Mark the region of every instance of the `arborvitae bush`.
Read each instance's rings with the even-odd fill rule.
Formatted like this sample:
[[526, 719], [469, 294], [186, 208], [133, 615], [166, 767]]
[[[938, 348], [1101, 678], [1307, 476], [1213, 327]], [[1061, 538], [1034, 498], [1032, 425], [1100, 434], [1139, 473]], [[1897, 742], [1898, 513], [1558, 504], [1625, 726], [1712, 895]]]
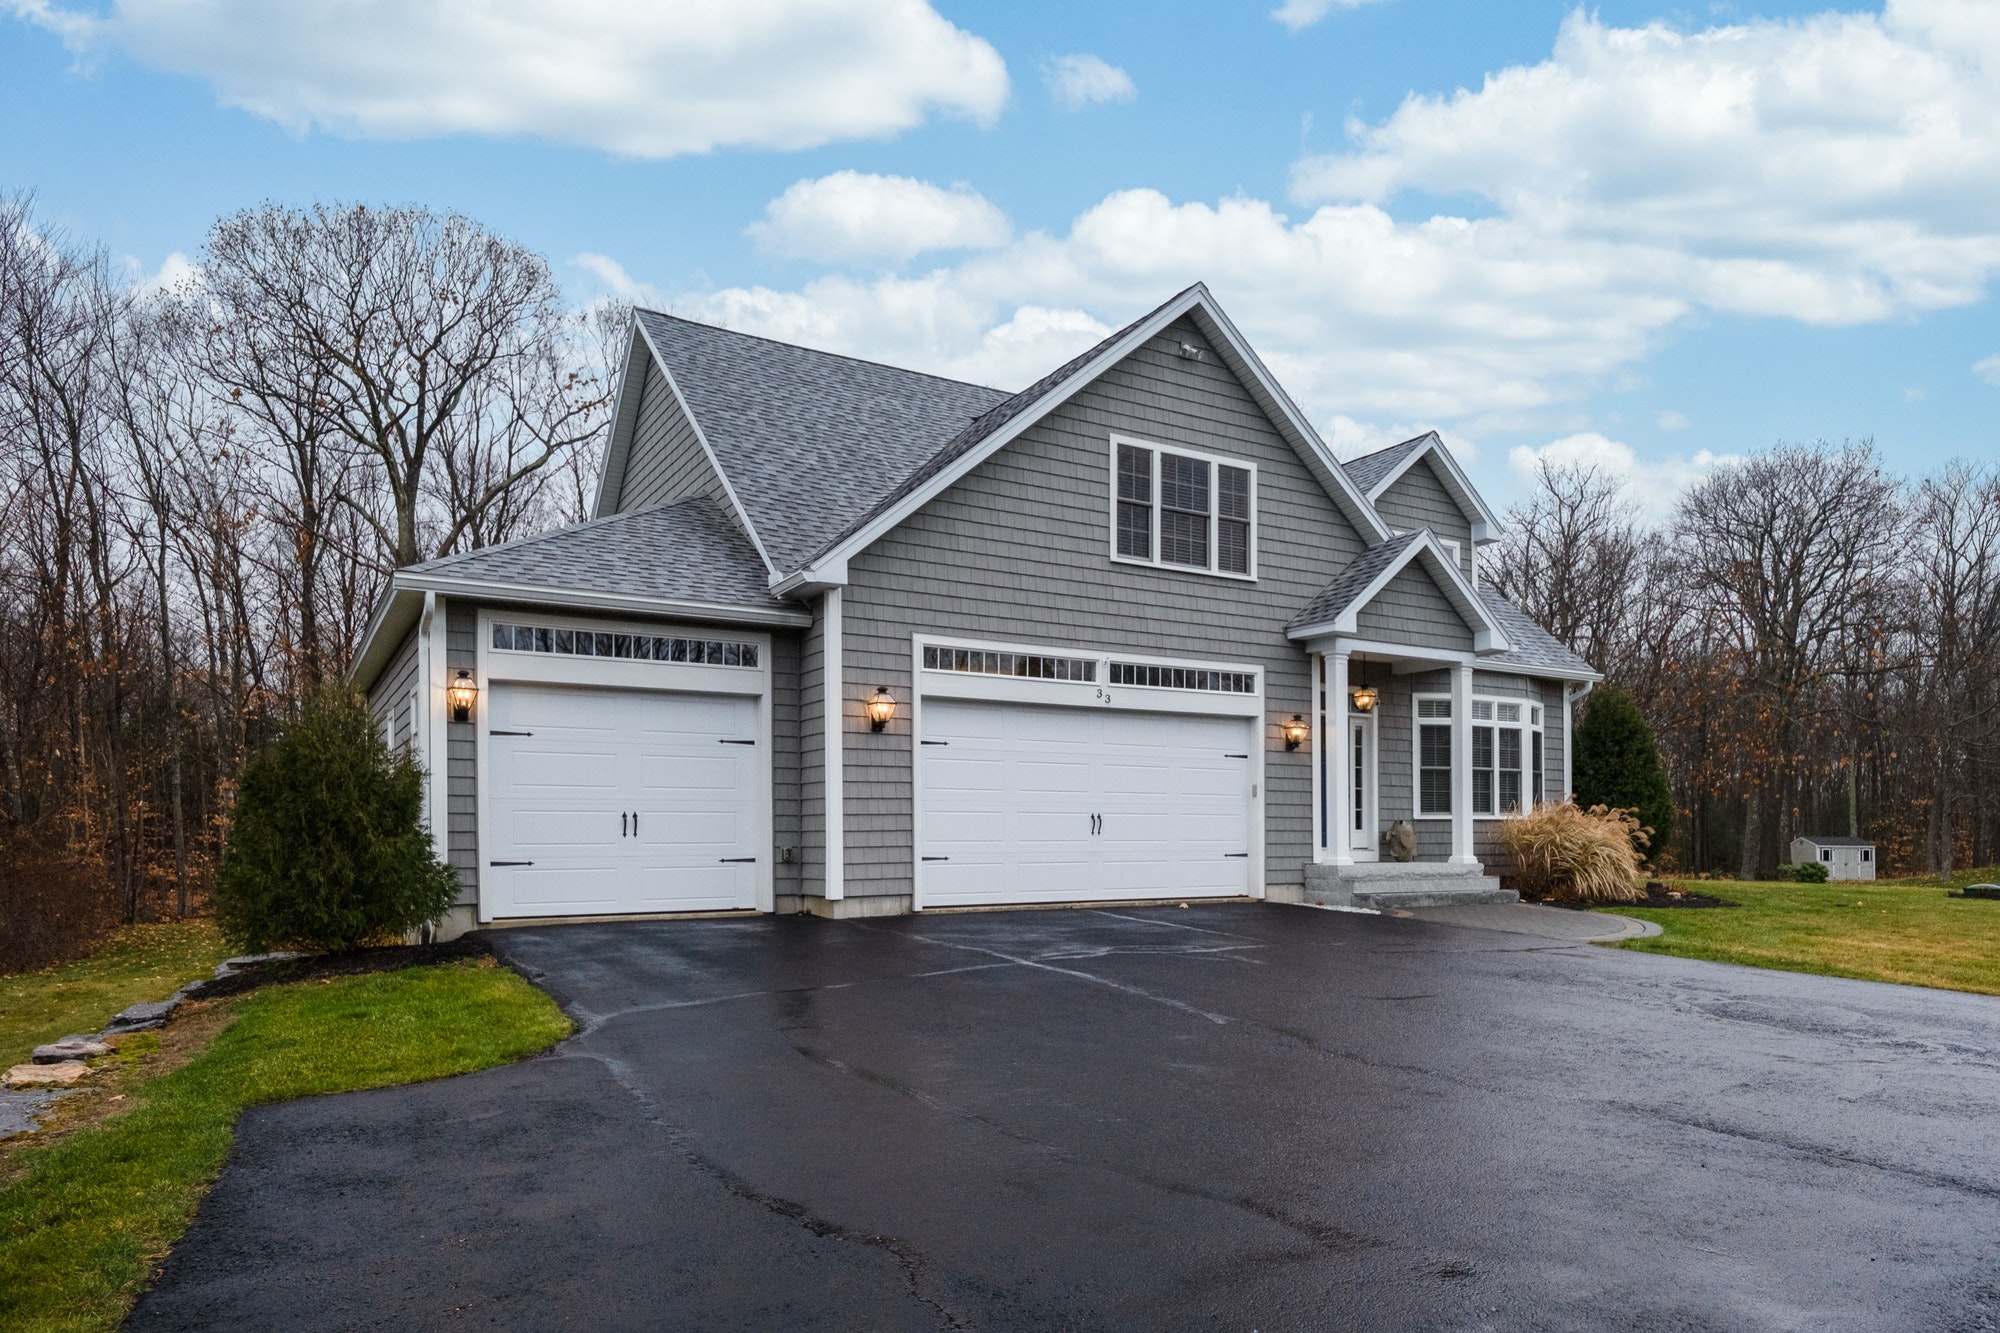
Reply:
[[422, 817], [424, 774], [416, 762], [387, 746], [362, 700], [350, 691], [330, 689], [311, 697], [277, 742], [253, 759], [244, 770], [224, 859], [216, 878], [214, 897], [219, 923], [232, 944], [251, 950], [286, 947], [333, 951], [387, 941], [440, 916], [457, 896], [456, 873], [437, 859]]
[[1649, 846], [1655, 857], [1671, 845], [1676, 813], [1672, 789], [1663, 768], [1651, 726], [1632, 699], [1614, 686], [1601, 686], [1592, 694], [1586, 713], [1573, 738], [1574, 799], [1581, 807], [1601, 806], [1635, 811], [1640, 825], [1651, 832]]

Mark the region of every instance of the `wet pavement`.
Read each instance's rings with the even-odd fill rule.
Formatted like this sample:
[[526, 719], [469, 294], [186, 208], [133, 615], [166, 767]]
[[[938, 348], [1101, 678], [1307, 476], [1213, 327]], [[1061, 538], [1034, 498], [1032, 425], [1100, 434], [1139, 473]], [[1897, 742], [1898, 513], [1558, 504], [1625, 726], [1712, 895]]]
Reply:
[[456, 1080], [265, 1107], [245, 1116], [228, 1168], [128, 1327], [636, 1329], [1978, 1329], [2000, 1327], [2000, 1000], [1712, 965], [1431, 922], [1262, 906], [1009, 912], [835, 923], [801, 917], [497, 931], [495, 946], [563, 1002], [585, 1030], [549, 1056]]

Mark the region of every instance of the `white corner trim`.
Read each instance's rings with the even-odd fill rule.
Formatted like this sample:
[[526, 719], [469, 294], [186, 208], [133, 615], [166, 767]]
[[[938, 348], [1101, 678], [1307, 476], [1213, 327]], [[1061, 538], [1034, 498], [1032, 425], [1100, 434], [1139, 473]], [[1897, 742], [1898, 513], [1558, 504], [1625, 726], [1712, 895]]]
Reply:
[[823, 894], [828, 901], [844, 899], [844, 719], [845, 709], [843, 657], [842, 589], [834, 586], [823, 592], [822, 679], [824, 855]]
[[426, 771], [427, 821], [431, 831], [434, 850], [439, 859], [449, 862], [449, 755], [446, 696], [449, 679], [445, 599], [434, 593], [426, 593], [419, 626], [419, 665], [425, 702], [423, 718], [423, 746]]
[[707, 437], [704, 429], [689, 405], [667, 363], [646, 331], [643, 322], [634, 314], [634, 326], [672, 393], [676, 403], [690, 425], [748, 537], [770, 575], [775, 578], [779, 572], [770, 557], [756, 528]]

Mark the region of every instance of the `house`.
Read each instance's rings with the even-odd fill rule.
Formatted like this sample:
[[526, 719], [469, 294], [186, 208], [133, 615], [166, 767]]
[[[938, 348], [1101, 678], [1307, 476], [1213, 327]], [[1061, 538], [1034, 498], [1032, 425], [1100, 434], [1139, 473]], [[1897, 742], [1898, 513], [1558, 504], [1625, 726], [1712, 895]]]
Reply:
[[[447, 932], [490, 921], [704, 912], [813, 912], [838, 918], [976, 905], [1209, 898], [1380, 903], [1423, 893], [1493, 898], [1499, 820], [1568, 791], [1571, 705], [1599, 676], [1481, 581], [1482, 550], [1497, 539], [1498, 520], [1434, 433], [1340, 464], [1204, 287], [1194, 286], [1016, 394], [828, 354], [641, 310], [635, 317], [592, 521], [396, 571], [352, 671], [389, 737], [427, 765], [430, 823], [465, 886]], [[1415, 828], [1416, 861], [1390, 862], [1383, 835], [1400, 820]]]
[[1791, 859], [1793, 863], [1818, 862], [1826, 865], [1829, 880], [1874, 880], [1876, 876], [1875, 844], [1870, 840], [1853, 837], [1801, 836], [1791, 842]]

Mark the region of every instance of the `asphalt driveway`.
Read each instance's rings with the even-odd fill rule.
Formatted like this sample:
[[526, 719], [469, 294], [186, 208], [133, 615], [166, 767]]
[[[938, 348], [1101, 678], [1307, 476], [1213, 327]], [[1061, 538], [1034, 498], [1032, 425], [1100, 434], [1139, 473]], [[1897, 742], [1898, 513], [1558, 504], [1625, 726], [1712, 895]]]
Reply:
[[1429, 923], [1275, 907], [1212, 908], [1014, 912], [833, 923], [804, 918], [572, 927], [495, 933], [496, 948], [560, 999], [585, 1030], [549, 1056], [458, 1080], [267, 1107], [246, 1116], [226, 1172], [130, 1328], [889, 1329], [1986, 1329], [2000, 1326], [2000, 1000], [1710, 965]]

